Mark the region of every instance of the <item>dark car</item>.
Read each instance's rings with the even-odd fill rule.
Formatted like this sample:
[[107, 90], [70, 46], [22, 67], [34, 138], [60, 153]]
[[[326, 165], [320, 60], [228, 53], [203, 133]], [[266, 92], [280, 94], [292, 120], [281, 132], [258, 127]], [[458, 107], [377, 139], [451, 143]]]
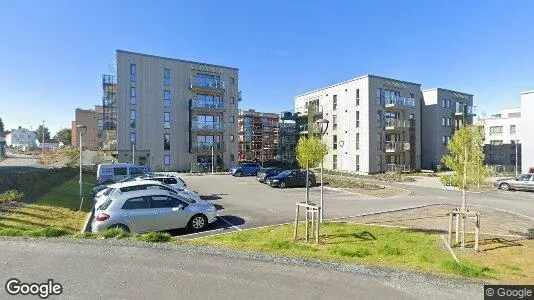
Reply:
[[[291, 187], [306, 187], [306, 170], [286, 170], [275, 176], [267, 178], [266, 183], [273, 187], [278, 187], [282, 188]], [[309, 186], [314, 186], [316, 183], [316, 178], [313, 172], [309, 171]]]
[[258, 172], [256, 177], [259, 182], [265, 183], [266, 179], [270, 177], [275, 176], [282, 172], [283, 170], [279, 168], [273, 167], [269, 167], [271, 168], [264, 168], [259, 171]]
[[262, 168], [260, 164], [256, 163], [243, 163], [238, 166], [239, 167], [230, 168], [229, 173], [234, 176], [241, 176], [245, 175], [256, 176], [256, 175], [261, 168]]

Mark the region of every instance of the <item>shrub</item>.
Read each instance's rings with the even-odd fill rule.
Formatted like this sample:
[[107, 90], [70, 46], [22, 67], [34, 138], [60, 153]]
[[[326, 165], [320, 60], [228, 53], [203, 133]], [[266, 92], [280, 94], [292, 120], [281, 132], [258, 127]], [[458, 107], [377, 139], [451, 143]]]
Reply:
[[19, 192], [16, 190], [9, 190], [1, 194], [0, 195], [0, 202], [8, 202], [15, 201], [20, 202], [24, 200], [24, 193]]
[[151, 232], [144, 234], [136, 235], [135, 238], [140, 241], [151, 243], [161, 243], [168, 242], [170, 241], [172, 237], [167, 233], [159, 232]]

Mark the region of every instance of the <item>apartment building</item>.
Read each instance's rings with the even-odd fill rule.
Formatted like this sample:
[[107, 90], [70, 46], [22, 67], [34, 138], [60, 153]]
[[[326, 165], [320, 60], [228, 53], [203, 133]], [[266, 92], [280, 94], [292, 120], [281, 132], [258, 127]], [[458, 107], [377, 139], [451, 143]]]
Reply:
[[279, 115], [275, 113], [270, 113], [258, 112], [251, 110], [240, 110], [238, 115], [239, 155], [239, 161], [255, 161], [262, 162], [276, 159], [278, 148]]
[[153, 170], [188, 170], [197, 164], [214, 162], [218, 168], [226, 169], [237, 164], [238, 158], [237, 126], [238, 104], [240, 97], [238, 90], [238, 69], [216, 65], [117, 50], [116, 98], [117, 102], [117, 144], [119, 161], [133, 161], [150, 165]]
[[496, 166], [515, 166], [516, 162], [516, 149], [517, 151], [517, 161], [518, 165], [521, 165], [521, 145], [518, 144], [519, 138], [521, 114], [521, 108], [511, 108], [509, 109], [504, 109], [498, 114], [491, 115], [490, 117], [482, 118], [479, 120], [484, 127], [484, 133], [485, 139], [484, 144], [484, 149], [485, 161], [487, 165]]
[[296, 123], [297, 117], [293, 109], [289, 111], [283, 111], [280, 115], [279, 144], [278, 142], [278, 160], [285, 164], [292, 164], [296, 163], [296, 146], [298, 142], [299, 134]]
[[461, 92], [438, 88], [423, 90], [423, 100], [421, 108], [422, 114], [422, 156], [421, 160], [423, 169], [434, 169], [438, 165], [443, 165], [442, 158], [448, 151], [447, 146], [455, 130], [459, 128], [464, 124], [472, 124], [474, 115], [473, 108], [473, 95]]
[[87, 109], [75, 108], [75, 120], [71, 122], [71, 144], [78, 147], [79, 134], [76, 127], [78, 125], [85, 125], [87, 128], [83, 136], [83, 145], [87, 150], [91, 150], [95, 151], [101, 149], [101, 140], [103, 125], [103, 106], [95, 106], [95, 109]]
[[306, 93], [295, 97], [295, 112], [298, 116], [297, 121], [298, 127], [301, 134], [308, 134], [308, 129], [317, 132], [317, 128], [308, 128], [308, 113], [312, 114], [312, 120], [325, 119], [330, 122], [322, 138], [329, 146], [330, 150], [324, 161], [325, 168], [343, 170], [356, 173], [369, 174], [387, 171], [402, 171], [417, 170], [421, 168], [421, 107], [422, 95], [420, 84], [372, 75], [365, 75], [350, 80]]
[[102, 77], [102, 124], [103, 124], [100, 138], [102, 149], [103, 150], [113, 155], [116, 155], [117, 145], [117, 135], [116, 131], [117, 127], [117, 103], [116, 94], [117, 92], [116, 75], [103, 74]]
[[534, 91], [527, 91], [520, 94], [521, 100], [521, 119], [519, 123], [521, 129], [520, 136], [520, 140], [522, 151], [522, 155], [521, 160], [522, 164], [522, 173], [534, 173], [534, 130], [529, 130], [534, 122]]

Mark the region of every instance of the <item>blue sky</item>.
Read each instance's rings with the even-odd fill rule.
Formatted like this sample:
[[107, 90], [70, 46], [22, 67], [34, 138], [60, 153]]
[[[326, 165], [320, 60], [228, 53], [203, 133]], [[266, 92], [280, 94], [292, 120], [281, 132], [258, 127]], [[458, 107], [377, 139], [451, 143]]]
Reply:
[[53, 133], [62, 127], [69, 127], [76, 107], [90, 108], [101, 101], [101, 73], [108, 73], [108, 65], [113, 63], [116, 49], [120, 49], [237, 67], [240, 71], [240, 85], [244, 98], [240, 108], [277, 112], [292, 107], [294, 95], [364, 74], [372, 74], [421, 83], [423, 88], [439, 87], [473, 93], [478, 112], [493, 113], [501, 108], [519, 106], [519, 93], [534, 88], [534, 1], [306, 1], [302, 0], [236, 1], [10, 1], [0, 0], [0, 116], [8, 128], [37, 126], [43, 119]]

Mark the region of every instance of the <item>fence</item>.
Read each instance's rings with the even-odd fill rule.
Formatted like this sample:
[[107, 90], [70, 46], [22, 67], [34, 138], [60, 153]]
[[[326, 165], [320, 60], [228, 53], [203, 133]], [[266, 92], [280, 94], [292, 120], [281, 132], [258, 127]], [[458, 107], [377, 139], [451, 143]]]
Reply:
[[[511, 165], [491, 165], [489, 166], [492, 171], [492, 175], [495, 176], [515, 176], [516, 174], [516, 170], [515, 166]], [[521, 166], [518, 166], [518, 173], [522, 172], [521, 171]]]
[[[190, 172], [193, 173], [211, 173], [212, 171], [212, 164], [210, 163], [191, 163]], [[223, 172], [224, 170], [221, 164], [215, 164], [213, 171], [216, 172]]]

